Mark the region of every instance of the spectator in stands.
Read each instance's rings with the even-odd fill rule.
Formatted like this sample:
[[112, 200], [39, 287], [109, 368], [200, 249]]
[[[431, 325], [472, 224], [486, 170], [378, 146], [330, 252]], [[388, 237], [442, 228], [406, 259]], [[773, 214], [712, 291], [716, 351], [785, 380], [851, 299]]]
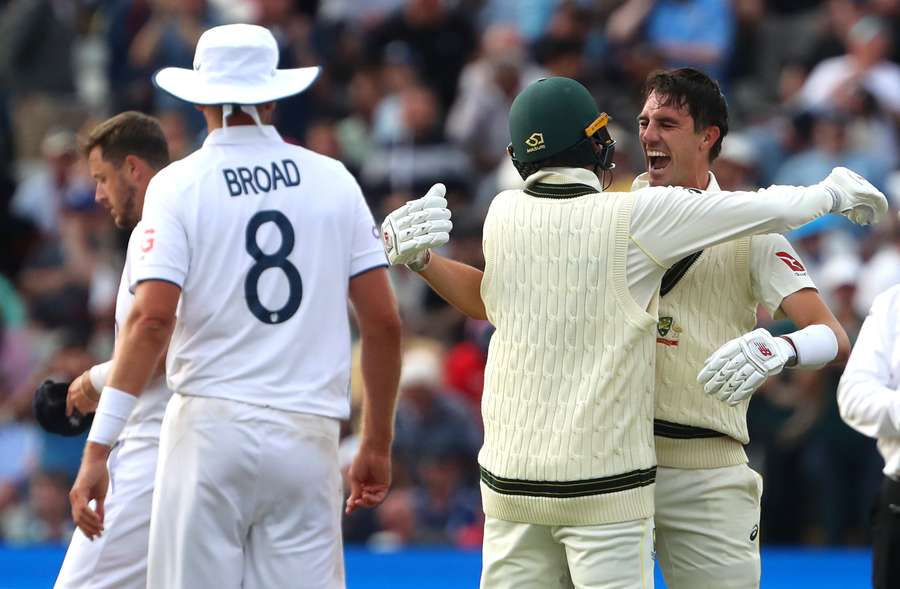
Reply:
[[44, 159], [43, 166], [36, 172], [27, 177], [19, 186], [13, 197], [11, 208], [13, 213], [31, 221], [48, 237], [57, 237], [60, 233], [60, 222], [61, 212], [66, 209], [89, 207], [93, 200], [93, 193], [89, 180], [79, 167], [77, 144], [74, 132], [64, 128], [54, 128], [49, 131], [41, 143], [41, 153]]
[[475, 458], [482, 441], [482, 434], [468, 408], [459, 397], [445, 390], [442, 381], [442, 358], [432, 350], [421, 348], [413, 348], [404, 353], [396, 425], [394, 449], [402, 464], [407, 465], [413, 474], [413, 480], [418, 479], [421, 456], [420, 451], [424, 448], [441, 455], [451, 455], [460, 459], [471, 469], [475, 469]]
[[884, 187], [889, 167], [877, 154], [855, 151], [849, 141], [848, 128], [850, 120], [847, 114], [835, 109], [826, 109], [812, 113], [814, 118], [812, 130], [812, 145], [807, 149], [787, 159], [776, 174], [774, 182], [777, 184], [800, 185], [817, 182], [824, 178], [834, 166], [845, 166], [868, 178], [875, 186]]
[[472, 526], [476, 526], [480, 524], [481, 501], [478, 490], [471, 478], [467, 482], [465, 474], [471, 470], [471, 464], [462, 462], [469, 459], [448, 448], [439, 446], [434, 448], [426, 447], [422, 448], [418, 463], [418, 476], [419, 484], [413, 487], [412, 498], [419, 539], [424, 543], [455, 545], [459, 543]]
[[900, 283], [900, 223], [895, 219], [891, 219], [884, 234], [876, 237], [878, 244], [874, 255], [865, 262], [859, 274], [854, 304], [857, 314], [863, 317], [867, 315], [868, 311], [877, 296], [893, 286]]
[[18, 157], [25, 159], [38, 158], [42, 139], [49, 128], [58, 125], [77, 125], [84, 114], [74, 97], [76, 88], [73, 54], [78, 3], [62, 2], [51, 0], [8, 0], [2, 8], [0, 15], [0, 81], [12, 100], [11, 120], [15, 128]]
[[733, 46], [735, 26], [731, 5], [728, 0], [627, 0], [610, 19], [610, 37], [617, 42], [634, 42], [641, 37], [660, 57], [665, 68], [692, 67], [702, 70], [718, 81], [724, 87], [727, 83], [726, 68]]
[[373, 68], [365, 68], [357, 71], [353, 74], [347, 88], [349, 104], [349, 112], [337, 124], [336, 130], [345, 162], [352, 168], [358, 170], [374, 148], [372, 130], [375, 113], [382, 96], [381, 82], [377, 70]]
[[464, 11], [450, 8], [450, 3], [440, 0], [406, 0], [405, 5], [391, 14], [370, 33], [368, 55], [380, 56], [387, 44], [398, 41], [406, 44], [416, 56], [421, 78], [434, 89], [442, 109], [447, 109], [453, 103], [460, 72], [477, 45], [475, 33], [471, 16]]
[[32, 476], [28, 488], [28, 498], [26, 502], [4, 513], [0, 525], [0, 538], [13, 545], [20, 545], [34, 543], [64, 543], [71, 537], [74, 527], [69, 517], [68, 491], [72, 480], [64, 473], [39, 471]]
[[754, 191], [759, 188], [758, 179], [758, 157], [756, 148], [747, 137], [739, 133], [731, 133], [723, 140], [721, 152], [713, 164], [713, 171], [722, 190], [731, 191]]
[[441, 108], [436, 96], [427, 86], [414, 85], [403, 90], [399, 96], [399, 127], [400, 137], [395, 141], [380, 144], [367, 158], [361, 172], [363, 186], [370, 198], [402, 190], [413, 194], [423, 194], [437, 177], [451, 189], [466, 187], [471, 178], [471, 168], [468, 155], [458, 147], [449, 142], [443, 132]]
[[490, 322], [466, 318], [464, 325], [464, 339], [449, 349], [445, 357], [444, 366], [444, 380], [451, 390], [460, 394], [467, 403], [476, 422], [481, 423], [480, 405], [484, 384], [484, 374], [486, 365], [489, 342], [494, 330]]
[[447, 136], [471, 154], [478, 171], [485, 172], [493, 169], [502, 161], [507, 159], [506, 148], [510, 141], [506, 117], [513, 99], [522, 88], [543, 75], [542, 70], [527, 60], [527, 53], [521, 36], [516, 29], [509, 25], [496, 25], [483, 33], [480, 56], [466, 65], [461, 74], [459, 92], [447, 118], [446, 128]]
[[[152, 72], [167, 66], [175, 66], [189, 68], [193, 68], [193, 54], [198, 40], [203, 31], [220, 23], [219, 17], [209, 6], [207, 0], [154, 0], [150, 17], [136, 34], [129, 48], [129, 62], [131, 67], [139, 71]], [[198, 134], [205, 126], [202, 115], [191, 105], [173, 98], [159, 89], [154, 89], [154, 108], [165, 111], [180, 112], [192, 134]]]
[[883, 22], [873, 17], [861, 18], [850, 30], [847, 41], [847, 54], [821, 61], [811, 72], [801, 92], [804, 104], [810, 107], [821, 108], [830, 105], [844, 106], [852, 99], [851, 95], [862, 88], [872, 94], [884, 110], [896, 116], [900, 113], [900, 65], [889, 61], [892, 42], [891, 33]]

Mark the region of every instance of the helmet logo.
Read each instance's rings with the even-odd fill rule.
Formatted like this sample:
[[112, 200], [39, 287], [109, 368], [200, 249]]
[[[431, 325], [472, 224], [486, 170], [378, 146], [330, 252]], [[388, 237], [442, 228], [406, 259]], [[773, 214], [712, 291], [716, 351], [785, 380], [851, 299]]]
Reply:
[[545, 149], [545, 144], [543, 134], [540, 132], [533, 132], [524, 142], [527, 147], [526, 153], [531, 153], [540, 150]]

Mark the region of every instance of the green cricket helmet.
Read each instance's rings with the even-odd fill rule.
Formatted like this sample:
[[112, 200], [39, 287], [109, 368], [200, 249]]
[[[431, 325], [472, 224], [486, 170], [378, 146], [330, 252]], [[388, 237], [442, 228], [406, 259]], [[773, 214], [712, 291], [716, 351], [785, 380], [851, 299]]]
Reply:
[[541, 79], [529, 85], [516, 97], [511, 106], [509, 116], [509, 127], [511, 142], [507, 150], [523, 179], [546, 165], [573, 166], [595, 166], [602, 170], [613, 169], [614, 143], [606, 127], [610, 116], [600, 112], [593, 97], [585, 87], [575, 80], [564, 77], [550, 77]]

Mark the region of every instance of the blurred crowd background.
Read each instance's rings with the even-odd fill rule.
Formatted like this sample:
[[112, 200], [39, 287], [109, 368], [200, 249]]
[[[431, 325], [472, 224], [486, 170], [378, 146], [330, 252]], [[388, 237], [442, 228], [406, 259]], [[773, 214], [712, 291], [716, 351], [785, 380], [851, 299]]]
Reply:
[[[636, 137], [640, 84], [655, 68], [691, 65], [717, 77], [729, 102], [732, 128], [714, 168], [723, 189], [751, 189], [772, 184], [814, 184], [839, 164], [854, 169], [899, 201], [898, 124], [900, 120], [899, 1], [893, 0], [0, 0], [0, 544], [67, 542], [72, 530], [67, 495], [78, 466], [83, 440], [46, 435], [33, 424], [32, 391], [43, 379], [69, 380], [111, 354], [114, 330], [113, 310], [126, 237], [93, 201], [93, 185], [78, 147], [78, 134], [109, 115], [131, 108], [156, 115], [162, 123], [175, 159], [198, 147], [205, 133], [200, 113], [153, 87], [150, 75], [164, 65], [191, 67], [194, 45], [204, 28], [230, 22], [253, 22], [270, 28], [280, 43], [281, 68], [320, 64], [325, 71], [309, 92], [279, 103], [276, 124], [285, 138], [343, 161], [358, 178], [377, 219], [440, 180], [448, 186], [455, 227], [446, 254], [474, 265], [483, 265], [479, 230], [492, 195], [522, 182], [506, 157], [508, 107], [518, 91], [538, 77], [563, 74], [584, 82], [610, 116], [617, 147], [614, 189], [626, 190], [645, 165]], [[490, 325], [465, 319], [402, 267], [391, 270], [408, 334], [397, 419], [395, 489], [378, 511], [362, 511], [345, 521], [346, 541], [385, 549], [409, 544], [480, 545], [482, 521], [475, 459], [482, 435], [479, 407]], [[751, 465], [765, 476], [761, 541], [771, 544], [865, 544], [869, 533], [869, 511], [883, 465], [873, 443], [841, 423], [834, 398], [841, 367], [817, 372], [786, 371], [755, 395], [750, 407]], [[875, 294], [900, 281], [900, 225], [892, 219], [869, 231], [829, 218], [807, 225], [790, 236], [825, 298], [853, 340]], [[353, 422], [347, 424], [342, 451], [344, 468], [354, 455]], [[762, 311], [759, 322], [779, 333], [793, 327], [772, 322]]]

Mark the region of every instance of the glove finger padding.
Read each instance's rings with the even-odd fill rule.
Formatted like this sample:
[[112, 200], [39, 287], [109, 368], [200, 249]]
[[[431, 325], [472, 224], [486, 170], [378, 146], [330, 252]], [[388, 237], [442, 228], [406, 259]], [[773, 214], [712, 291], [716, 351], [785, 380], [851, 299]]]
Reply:
[[[442, 246], [446, 244], [449, 240], [449, 232], [442, 232], [430, 232], [419, 236], [407, 235], [399, 241], [399, 251], [400, 255], [405, 257], [410, 253], [418, 253], [424, 250]], [[409, 263], [407, 261], [402, 263]]]
[[763, 383], [768, 376], [779, 373], [789, 358], [790, 344], [781, 339], [775, 338], [765, 329], [757, 329], [726, 344], [708, 360], [698, 379], [702, 377], [707, 379], [704, 391], [727, 403], [734, 405], [746, 399]]
[[736, 405], [750, 397], [755, 390], [761, 386], [768, 376], [759, 372], [754, 369], [750, 373], [735, 391], [729, 395], [725, 402], [732, 406]]
[[452, 228], [452, 222], [448, 220], [444, 221], [431, 221], [415, 225], [405, 229], [400, 232], [400, 243], [415, 237], [436, 233], [449, 233]]
[[698, 374], [697, 381], [702, 384], [708, 383], [725, 364], [732, 359], [735, 355], [740, 353], [740, 346], [737, 340], [732, 340], [725, 344], [710, 356], [706, 361], [704, 366]]
[[704, 388], [704, 390], [707, 394], [720, 395], [733, 375], [743, 366], [744, 360], [739, 349], [737, 354], [730, 358], [717, 372]]
[[867, 225], [872, 224], [876, 215], [873, 209], [863, 205], [859, 205], [858, 207], [848, 212], [847, 218], [856, 224], [861, 225]]
[[415, 225], [425, 223], [431, 221], [448, 220], [452, 217], [451, 212], [448, 208], [430, 207], [420, 211], [409, 213], [403, 220], [409, 220], [408, 225]]
[[397, 210], [397, 212], [403, 211], [404, 215], [429, 208], [437, 208], [446, 209], [447, 205], [447, 201], [445, 197], [446, 189], [443, 184], [439, 183], [433, 185], [423, 197], [407, 202], [404, 206]]
[[446, 208], [448, 202], [444, 197], [446, 190], [443, 184], [434, 184], [425, 196], [407, 203], [387, 216], [382, 225], [382, 230], [385, 252], [391, 265], [411, 264], [424, 255], [425, 250], [444, 245], [449, 241], [449, 233], [452, 228], [451, 211]]
[[888, 205], [885, 195], [863, 177], [849, 169], [844, 167], [838, 167], [833, 169], [829, 175], [822, 183], [831, 193], [836, 202], [833, 212], [839, 212], [856, 224], [865, 225], [879, 222], [887, 215]]
[[743, 358], [739, 358], [742, 362], [725, 384], [717, 396], [719, 399], [728, 403], [737, 402], [735, 399], [738, 395], [741, 388], [752, 375], [759, 373], [757, 367], [751, 363], [747, 363]]

